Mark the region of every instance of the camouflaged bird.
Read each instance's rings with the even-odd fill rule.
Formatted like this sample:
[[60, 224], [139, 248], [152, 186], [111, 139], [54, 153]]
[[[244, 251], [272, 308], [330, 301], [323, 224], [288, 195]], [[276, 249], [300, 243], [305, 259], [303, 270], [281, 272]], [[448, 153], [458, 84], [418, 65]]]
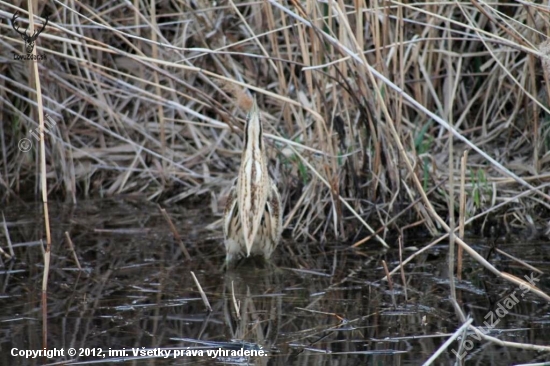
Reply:
[[229, 263], [242, 257], [248, 257], [252, 255], [262, 255], [268, 260], [281, 239], [282, 227], [282, 210], [280, 196], [276, 186], [271, 180], [268, 173], [260, 114], [255, 98], [248, 114], [244, 133], [245, 141], [238, 176], [230, 192], [225, 210], [224, 225], [224, 231], [226, 254], [226, 262]]

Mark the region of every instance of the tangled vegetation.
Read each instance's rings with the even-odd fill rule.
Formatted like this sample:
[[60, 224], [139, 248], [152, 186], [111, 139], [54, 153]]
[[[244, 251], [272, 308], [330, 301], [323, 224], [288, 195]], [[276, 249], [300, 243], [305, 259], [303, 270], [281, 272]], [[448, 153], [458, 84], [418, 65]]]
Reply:
[[[33, 11], [36, 30], [48, 16], [49, 24], [36, 40], [37, 67], [42, 96], [37, 95], [32, 62], [20, 59], [26, 44], [8, 21], [16, 11], [19, 30], [28, 26], [26, 3], [0, 2], [2, 14], [0, 93], [2, 168], [0, 172], [0, 190], [4, 203], [13, 197], [34, 194], [38, 186], [39, 149], [38, 104], [47, 115], [45, 142], [48, 193], [76, 201], [82, 197], [142, 194], [153, 200], [172, 203], [208, 199], [215, 214], [221, 212], [228, 188], [237, 171], [242, 143], [242, 128], [245, 115], [231, 90], [237, 88], [255, 93], [261, 107], [272, 170], [285, 202], [285, 226], [294, 239], [344, 239], [358, 244], [377, 235], [382, 242], [390, 229], [407, 224], [440, 233], [451, 220], [500, 215], [506, 224], [545, 228], [548, 212], [550, 125], [548, 73], [550, 69], [549, 15], [547, 6], [520, 2], [492, 4], [474, 2], [428, 3], [316, 1], [213, 2], [199, 0], [120, 3], [43, 2]], [[18, 142], [26, 137], [34, 144], [30, 152], [22, 151]]]

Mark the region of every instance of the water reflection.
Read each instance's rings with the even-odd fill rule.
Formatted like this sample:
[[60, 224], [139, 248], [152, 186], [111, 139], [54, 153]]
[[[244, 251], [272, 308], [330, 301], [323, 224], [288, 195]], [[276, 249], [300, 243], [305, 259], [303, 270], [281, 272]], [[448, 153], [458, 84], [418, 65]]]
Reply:
[[[392, 291], [383, 280], [382, 258], [392, 270], [399, 262], [397, 251], [353, 250], [342, 244], [300, 244], [284, 242], [274, 255], [274, 264], [261, 267], [251, 263], [226, 272], [221, 269], [224, 259], [221, 230], [206, 230], [204, 224], [217, 220], [201, 211], [175, 207], [167, 208], [193, 259], [186, 261], [156, 205], [129, 200], [80, 203], [76, 206], [52, 205], [53, 250], [48, 293], [48, 348], [64, 349], [66, 355], [50, 359], [28, 359], [12, 356], [13, 350], [38, 350], [42, 348], [40, 301], [43, 261], [39, 238], [43, 237], [40, 206], [15, 206], [5, 212], [8, 233], [16, 259], [2, 258], [0, 272], [0, 365], [38, 365], [57, 362], [87, 364], [101, 361], [106, 364], [126, 360], [128, 364], [145, 365], [229, 364], [234, 365], [416, 365], [427, 359], [459, 326], [448, 298], [448, 283], [446, 279], [446, 246], [442, 245], [419, 256], [405, 268], [405, 284], [396, 274]], [[548, 305], [528, 294], [500, 322], [493, 334], [504, 340], [548, 345]], [[456, 285], [464, 309], [471, 313], [476, 325], [483, 325], [485, 315], [512, 289], [510, 284], [488, 274], [474, 262], [467, 261], [464, 279]], [[515, 350], [477, 341], [465, 360], [486, 364], [550, 361], [550, 356], [531, 351]], [[547, 272], [549, 268], [545, 243], [509, 243], [500, 247]], [[491, 261], [507, 272], [522, 277], [525, 270], [507, 258], [494, 256]], [[65, 240], [65, 231], [72, 239], [83, 271], [78, 271], [73, 255]], [[438, 364], [453, 364], [456, 358], [451, 350], [455, 345], [438, 359]], [[195, 274], [212, 308], [208, 312], [190, 271]], [[243, 351], [265, 351], [267, 356], [247, 357]], [[540, 288], [550, 289], [549, 281], [542, 276]], [[478, 240], [476, 249], [482, 252], [489, 248]], [[67, 356], [70, 347], [78, 351], [76, 356]], [[6, 240], [0, 246], [8, 253]], [[174, 358], [174, 351], [185, 352]]]

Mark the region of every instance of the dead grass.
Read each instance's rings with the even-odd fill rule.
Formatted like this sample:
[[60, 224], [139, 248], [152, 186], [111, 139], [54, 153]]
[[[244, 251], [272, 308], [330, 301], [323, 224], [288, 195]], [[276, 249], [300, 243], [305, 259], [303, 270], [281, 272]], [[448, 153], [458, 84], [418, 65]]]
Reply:
[[[378, 230], [379, 241], [401, 224], [418, 222], [433, 234], [445, 231], [450, 194], [458, 204], [461, 187], [465, 192], [465, 221], [481, 213], [500, 214], [509, 225], [545, 227], [549, 209], [549, 94], [548, 7], [529, 3], [403, 3], [388, 1], [373, 5], [363, 1], [298, 2], [269, 0], [256, 2], [160, 1], [155, 8], [149, 1], [94, 7], [88, 3], [52, 2], [38, 9], [35, 25], [48, 15], [50, 23], [38, 39], [36, 52], [48, 58], [38, 63], [44, 111], [57, 123], [45, 137], [48, 190], [75, 201], [82, 197], [140, 193], [151, 199], [174, 203], [198, 198], [211, 200], [211, 210], [219, 214], [227, 190], [237, 171], [244, 114], [227, 86], [256, 93], [261, 107], [273, 173], [284, 196], [286, 229], [298, 240], [334, 238], [356, 242]], [[12, 14], [19, 10], [19, 28], [27, 27], [26, 2], [0, 2], [1, 27], [0, 128], [1, 155], [0, 186], [3, 201], [36, 192], [39, 144], [30, 134], [38, 127], [37, 96], [30, 61], [14, 60], [14, 54], [24, 53], [24, 43], [9, 25]], [[460, 177], [460, 157], [469, 149], [463, 188]], [[17, 142], [28, 137], [35, 147], [29, 152], [19, 151]]]

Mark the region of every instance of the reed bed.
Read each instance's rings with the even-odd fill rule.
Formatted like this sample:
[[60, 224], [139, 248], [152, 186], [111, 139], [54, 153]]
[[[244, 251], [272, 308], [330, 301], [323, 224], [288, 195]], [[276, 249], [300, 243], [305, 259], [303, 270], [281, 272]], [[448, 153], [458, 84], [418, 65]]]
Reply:
[[[361, 239], [375, 237], [382, 243], [387, 234], [405, 223], [435, 234], [447, 231], [437, 215], [447, 222], [449, 202], [458, 202], [463, 189], [465, 218], [501, 217], [508, 227], [529, 226], [544, 230], [548, 218], [549, 144], [548, 74], [550, 70], [549, 7], [532, 3], [514, 2], [493, 4], [473, 2], [404, 3], [396, 2], [292, 1], [211, 1], [98, 3], [42, 2], [34, 13], [37, 28], [48, 15], [49, 23], [36, 41], [36, 54], [46, 56], [37, 63], [42, 95], [40, 104], [30, 68], [34, 62], [15, 59], [24, 52], [24, 43], [8, 21], [17, 12], [20, 31], [27, 27], [26, 2], [0, 2], [2, 72], [0, 76], [1, 149], [0, 190], [3, 201], [37, 192], [38, 143], [31, 135], [38, 127], [38, 104], [54, 122], [46, 126], [45, 143], [48, 192], [75, 201], [82, 197], [142, 194], [152, 200], [173, 203], [208, 199], [212, 212], [219, 213], [239, 163], [244, 116], [227, 85], [256, 93], [261, 109], [273, 174], [282, 192], [287, 232], [296, 240], [333, 238], [358, 243]], [[21, 151], [17, 143], [27, 137], [34, 144], [30, 152]], [[460, 157], [468, 151], [463, 185], [460, 178]]]

